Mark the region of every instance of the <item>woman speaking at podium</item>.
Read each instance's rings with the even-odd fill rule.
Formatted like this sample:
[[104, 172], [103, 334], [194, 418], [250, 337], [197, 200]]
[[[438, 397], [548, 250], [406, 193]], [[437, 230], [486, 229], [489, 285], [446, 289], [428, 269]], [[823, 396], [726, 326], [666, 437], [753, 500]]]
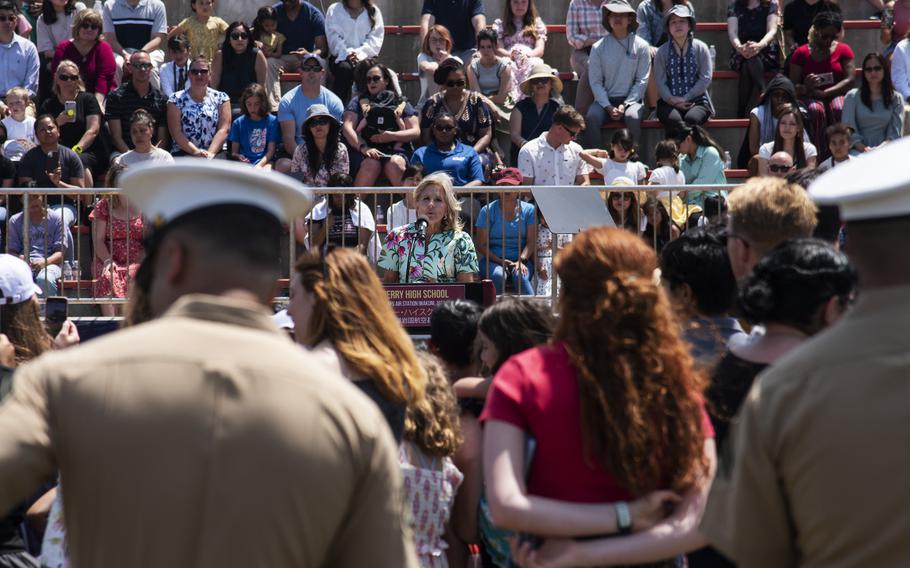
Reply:
[[414, 190], [414, 199], [417, 205], [417, 220], [413, 223], [393, 229], [389, 232], [380, 254], [378, 265], [385, 270], [384, 283], [439, 283], [472, 282], [478, 269], [478, 261], [474, 245], [470, 235], [462, 230], [462, 223], [459, 217], [460, 206], [455, 198], [452, 180], [447, 173], [438, 172], [425, 177]]

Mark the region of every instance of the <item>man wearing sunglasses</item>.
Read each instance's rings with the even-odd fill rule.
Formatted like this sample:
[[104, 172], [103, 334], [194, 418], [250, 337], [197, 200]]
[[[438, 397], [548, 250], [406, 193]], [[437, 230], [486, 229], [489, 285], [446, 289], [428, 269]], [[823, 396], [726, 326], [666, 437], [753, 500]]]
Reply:
[[157, 90], [160, 86], [158, 70], [164, 61], [164, 47], [167, 35], [167, 15], [164, 3], [160, 0], [112, 0], [104, 3], [103, 14], [103, 30], [104, 38], [112, 47], [117, 65], [115, 78], [118, 84], [121, 82], [122, 68], [129, 56], [136, 51], [143, 51], [149, 54], [153, 69], [150, 77], [151, 83]]
[[37, 94], [38, 88], [38, 79], [40, 63], [37, 49], [33, 43], [15, 33], [19, 15], [18, 5], [10, 0], [0, 0], [0, 67], [3, 71], [0, 75], [0, 98], [5, 97], [7, 91], [14, 87], [24, 87], [33, 95]]
[[784, 179], [796, 169], [792, 156], [788, 153], [784, 151], [780, 151], [773, 154], [769, 160], [769, 176]]
[[575, 140], [585, 128], [585, 120], [572, 106], [564, 105], [554, 114], [552, 127], [538, 137], [527, 142], [520, 150], [518, 156], [518, 167], [522, 174], [524, 185], [545, 185], [556, 186], [579, 185], [590, 185], [589, 175], [591, 168], [581, 158], [582, 147]]
[[116, 152], [123, 153], [133, 149], [130, 128], [130, 122], [133, 112], [141, 108], [149, 112], [159, 126], [156, 139], [158, 147], [166, 147], [167, 137], [166, 118], [167, 98], [155, 87], [151, 85], [153, 65], [149, 54], [140, 51], [130, 55], [128, 63], [131, 69], [131, 79], [108, 95], [107, 104], [105, 108], [105, 119], [108, 123], [112, 142]]
[[309, 2], [301, 0], [282, 0], [272, 5], [277, 14], [277, 31], [285, 36], [286, 40], [283, 45], [281, 58], [269, 57], [266, 83], [265, 87], [272, 103], [272, 108], [277, 108], [281, 97], [280, 76], [281, 72], [296, 72], [304, 62], [302, 58], [312, 53], [327, 55], [328, 51], [325, 28], [325, 18], [322, 12]]

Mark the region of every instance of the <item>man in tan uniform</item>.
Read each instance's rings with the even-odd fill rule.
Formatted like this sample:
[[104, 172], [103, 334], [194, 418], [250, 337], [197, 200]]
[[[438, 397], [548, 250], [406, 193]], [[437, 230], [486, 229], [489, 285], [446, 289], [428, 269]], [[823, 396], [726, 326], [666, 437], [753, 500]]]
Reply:
[[399, 468], [393, 438], [378, 409], [346, 380], [328, 372], [272, 325], [266, 305], [271, 301], [279, 268], [280, 219], [303, 215], [311, 201], [292, 179], [229, 163], [187, 159], [168, 166], [141, 166], [123, 176], [124, 194], [150, 218], [159, 220], [136, 283], [147, 292], [154, 321], [39, 359], [16, 372], [13, 395], [0, 409], [0, 510], [4, 512], [60, 469], [70, 557], [75, 568], [138, 567], [417, 567], [410, 535], [402, 525]]
[[816, 336], [759, 376], [734, 423], [729, 450], [732, 463], [720, 464], [701, 527], [711, 543], [743, 567], [869, 568], [910, 566], [910, 482], [910, 292], [910, 171], [899, 166], [910, 152], [910, 139], [901, 139], [825, 174], [809, 187], [811, 196], [821, 205], [839, 205], [847, 226], [847, 251], [858, 270], [861, 289], [857, 302], [837, 324]]

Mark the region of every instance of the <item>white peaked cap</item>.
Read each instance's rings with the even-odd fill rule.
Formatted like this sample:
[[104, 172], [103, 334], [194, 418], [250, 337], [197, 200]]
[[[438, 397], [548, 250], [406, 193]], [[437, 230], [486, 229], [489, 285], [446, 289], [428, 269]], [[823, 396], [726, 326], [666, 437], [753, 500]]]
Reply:
[[902, 138], [870, 152], [861, 155], [825, 172], [814, 181], [807, 190], [814, 201], [823, 205], [839, 205], [842, 220], [853, 221], [910, 215], [910, 168], [905, 163], [910, 157], [910, 138]]
[[260, 208], [285, 221], [306, 215], [314, 205], [311, 192], [293, 178], [280, 173], [258, 169], [244, 163], [186, 157], [176, 159], [171, 165], [148, 162], [129, 168], [120, 179], [123, 194], [155, 226], [160, 227], [189, 212], [216, 205], [239, 204]]

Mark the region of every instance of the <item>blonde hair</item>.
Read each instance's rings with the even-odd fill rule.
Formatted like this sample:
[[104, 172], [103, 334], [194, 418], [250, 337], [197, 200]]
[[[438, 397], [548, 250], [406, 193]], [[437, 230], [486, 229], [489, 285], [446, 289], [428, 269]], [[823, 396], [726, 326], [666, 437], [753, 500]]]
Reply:
[[9, 106], [12, 97], [20, 97], [24, 99], [26, 108], [26, 116], [34, 117], [36, 114], [36, 109], [33, 101], [31, 100], [29, 91], [23, 87], [18, 86], [11, 88], [7, 91], [4, 99], [5, 103]]
[[728, 209], [733, 231], [745, 238], [761, 257], [778, 244], [790, 238], [810, 237], [817, 223], [817, 209], [805, 190], [799, 185], [789, 183], [783, 179], [767, 177], [757, 177], [751, 179], [731, 192], [728, 199]]
[[60, 90], [58, 82], [56, 79], [57, 73], [60, 73], [61, 68], [66, 67], [72, 68], [77, 76], [79, 77], [76, 82], [78, 93], [85, 92], [86, 90], [78, 65], [71, 60], [65, 59], [60, 61], [54, 73], [54, 78], [52, 90], [56, 95], [60, 96]]
[[91, 23], [95, 23], [98, 27], [98, 37], [97, 41], [101, 42], [101, 38], [103, 26], [103, 20], [101, 14], [91, 9], [84, 9], [79, 11], [73, 21], [71, 29], [71, 35], [74, 39], [78, 37], [78, 33], [83, 23], [87, 21]]
[[417, 359], [412, 341], [402, 327], [391, 307], [381, 283], [364, 255], [352, 249], [337, 247], [323, 256], [317, 251], [310, 251], [301, 256], [295, 267], [304, 289], [316, 298], [308, 329], [298, 329], [297, 333], [304, 344], [312, 347], [325, 340], [329, 341], [353, 371], [374, 381], [380, 392], [390, 401], [410, 405], [422, 399], [427, 376]]
[[413, 443], [425, 454], [435, 457], [451, 457], [463, 441], [460, 427], [458, 407], [455, 395], [443, 369], [436, 357], [425, 351], [419, 350], [417, 357], [427, 376], [425, 395], [423, 399], [407, 406], [403, 438]]
[[443, 195], [447, 208], [446, 214], [441, 223], [443, 230], [454, 230], [459, 231], [463, 229], [463, 224], [459, 216], [461, 210], [461, 206], [455, 196], [452, 178], [446, 172], [436, 172], [424, 177], [421, 182], [417, 185], [413, 191], [413, 195], [415, 202], [419, 201], [421, 194], [432, 186], [440, 187], [443, 191]]

